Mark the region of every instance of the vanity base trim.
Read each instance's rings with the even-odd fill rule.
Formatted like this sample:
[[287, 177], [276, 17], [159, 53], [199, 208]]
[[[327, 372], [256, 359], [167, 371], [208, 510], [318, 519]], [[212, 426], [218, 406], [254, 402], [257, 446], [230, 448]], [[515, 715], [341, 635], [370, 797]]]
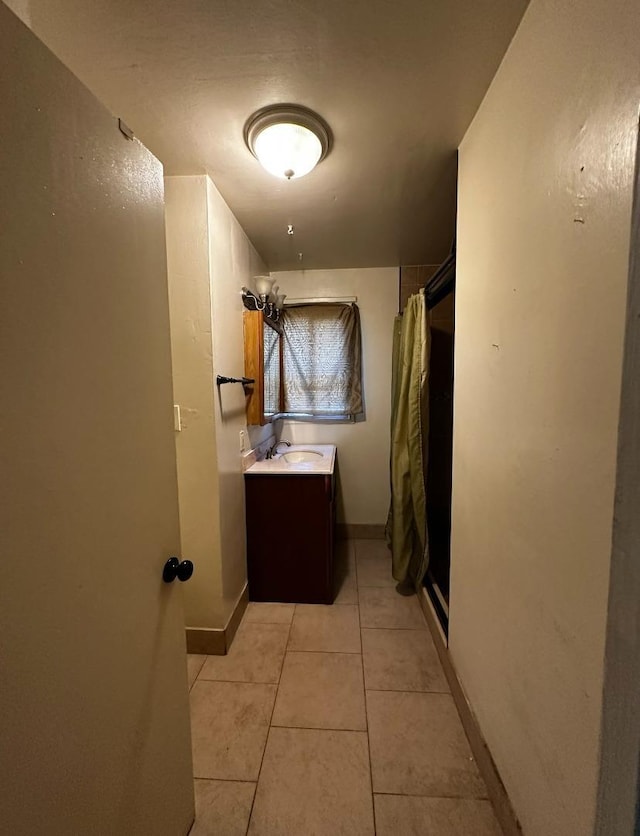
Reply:
[[225, 628], [205, 628], [189, 627], [185, 628], [187, 652], [191, 654], [226, 655], [230, 648], [249, 601], [247, 583], [242, 592], [230, 616]]

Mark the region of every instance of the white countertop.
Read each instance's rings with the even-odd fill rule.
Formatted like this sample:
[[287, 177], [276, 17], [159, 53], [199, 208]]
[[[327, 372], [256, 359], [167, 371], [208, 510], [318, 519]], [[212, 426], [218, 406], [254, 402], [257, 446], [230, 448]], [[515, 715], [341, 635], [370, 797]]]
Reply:
[[[278, 449], [278, 453], [271, 459], [265, 459], [256, 462], [245, 471], [246, 475], [256, 474], [265, 475], [329, 475], [333, 473], [335, 463], [336, 445], [298, 444], [292, 444], [289, 448], [282, 443]], [[322, 458], [307, 462], [287, 462], [283, 455], [302, 451], [311, 451], [321, 454]]]

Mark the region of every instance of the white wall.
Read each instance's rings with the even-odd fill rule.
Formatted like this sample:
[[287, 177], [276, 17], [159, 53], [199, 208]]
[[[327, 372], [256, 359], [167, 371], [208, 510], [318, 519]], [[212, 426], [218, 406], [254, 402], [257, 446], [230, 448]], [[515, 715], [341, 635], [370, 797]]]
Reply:
[[596, 794], [605, 630], [610, 559], [632, 183], [638, 112], [640, 6], [635, 2], [590, 0], [578, 4], [533, 0], [482, 105], [460, 148], [450, 649], [456, 667], [527, 836], [585, 836], [592, 833]]
[[192, 578], [184, 587], [186, 624], [191, 627], [224, 627], [246, 581], [244, 499], [239, 438], [240, 429], [248, 431], [248, 444], [258, 444], [271, 429], [246, 428], [243, 387], [229, 384], [217, 389], [215, 375], [242, 376], [244, 364], [241, 289], [254, 273], [265, 272], [265, 266], [208, 176], [165, 177], [167, 245], [170, 298], [172, 351], [175, 401], [181, 407], [183, 430], [176, 434], [182, 546], [183, 556], [194, 561], [196, 569]]
[[272, 273], [283, 292], [291, 298], [357, 296], [361, 317], [363, 360], [363, 380], [366, 414], [366, 421], [353, 424], [315, 424], [306, 422], [281, 421], [278, 436], [299, 443], [336, 443], [338, 452], [342, 501], [338, 505], [338, 520], [351, 524], [382, 524], [386, 522], [389, 504], [389, 452], [392, 340], [393, 322], [398, 309], [399, 287], [399, 272], [397, 268], [368, 268], [360, 269], [298, 271]]

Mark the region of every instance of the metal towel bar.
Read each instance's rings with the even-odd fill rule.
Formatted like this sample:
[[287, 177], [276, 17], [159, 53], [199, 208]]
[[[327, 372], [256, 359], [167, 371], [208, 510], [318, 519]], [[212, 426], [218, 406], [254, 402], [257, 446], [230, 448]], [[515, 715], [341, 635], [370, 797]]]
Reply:
[[216, 380], [217, 386], [228, 383], [241, 383], [243, 386], [253, 384], [254, 384], [256, 380], [245, 377], [239, 378], [228, 377], [226, 376], [217, 375]]

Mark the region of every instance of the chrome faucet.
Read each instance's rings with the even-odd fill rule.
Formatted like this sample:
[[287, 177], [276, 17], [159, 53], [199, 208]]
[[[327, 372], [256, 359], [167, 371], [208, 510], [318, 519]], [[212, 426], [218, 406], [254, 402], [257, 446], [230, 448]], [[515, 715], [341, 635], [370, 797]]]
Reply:
[[278, 446], [281, 444], [284, 444], [289, 447], [291, 446], [291, 442], [284, 440], [275, 443], [267, 452], [265, 458], [270, 459], [276, 455]]

